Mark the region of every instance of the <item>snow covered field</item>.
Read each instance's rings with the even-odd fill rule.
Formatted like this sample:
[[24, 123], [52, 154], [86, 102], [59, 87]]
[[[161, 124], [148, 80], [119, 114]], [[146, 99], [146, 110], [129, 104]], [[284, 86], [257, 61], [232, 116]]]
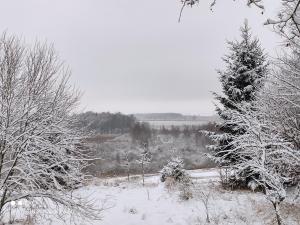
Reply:
[[[102, 213], [102, 221], [95, 221], [90, 225], [191, 225], [214, 224], [225, 225], [229, 224], [244, 225], [256, 225], [275, 224], [273, 209], [271, 203], [265, 199], [264, 195], [260, 193], [253, 193], [245, 190], [237, 191], [226, 191], [220, 187], [218, 171], [214, 169], [208, 170], [200, 170], [188, 171], [192, 177], [194, 185], [192, 190], [193, 198], [188, 200], [181, 200], [179, 197], [179, 191], [175, 188], [166, 188], [165, 183], [161, 183], [158, 175], [150, 175], [145, 178], [145, 186], [142, 185], [140, 176], [134, 176], [129, 183], [126, 177], [94, 179], [91, 183], [79, 190], [77, 194], [87, 195], [93, 198], [99, 205], [103, 205], [106, 209]], [[282, 214], [287, 225], [293, 225], [300, 224], [300, 204], [288, 199], [282, 206]], [[54, 219], [40, 221], [34, 224], [43, 225], [56, 225], [65, 224]], [[206, 217], [205, 208], [202, 200], [204, 200], [203, 194], [208, 196], [208, 210], [210, 219], [210, 223], [206, 223]], [[83, 221], [75, 221], [79, 224], [83, 224]], [[67, 220], [66, 224], [71, 224]]]
[[146, 120], [148, 121], [143, 121], [149, 123], [151, 127], [155, 129], [159, 129], [164, 126], [164, 127], [169, 129], [170, 128], [173, 126], [181, 127], [186, 126], [197, 126], [205, 124], [209, 122], [209, 121], [191, 120], [181, 120], [183, 121], [177, 120], [179, 121], [173, 120]]

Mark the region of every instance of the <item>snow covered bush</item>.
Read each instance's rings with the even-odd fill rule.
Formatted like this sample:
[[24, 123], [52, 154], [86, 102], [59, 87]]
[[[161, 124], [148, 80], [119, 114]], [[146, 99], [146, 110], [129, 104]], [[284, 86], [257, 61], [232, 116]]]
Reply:
[[167, 164], [167, 165], [163, 167], [164, 168], [160, 171], [161, 177], [161, 182], [165, 182], [168, 177], [171, 178], [175, 179], [174, 180], [179, 182], [180, 181], [187, 175], [185, 170], [184, 167], [183, 159], [179, 157], [173, 157]]
[[192, 196], [192, 190], [191, 192], [192, 181], [190, 175], [185, 171], [184, 166], [183, 159], [179, 157], [173, 157], [168, 163], [161, 171], [161, 178], [160, 176], [161, 182], [165, 182], [166, 180], [166, 185], [178, 185], [180, 193], [180, 198], [184, 200], [189, 200]]
[[83, 216], [87, 219], [97, 219], [99, 211], [94, 209], [90, 202], [72, 194], [69, 190], [75, 188], [85, 180], [82, 170], [87, 164], [87, 156], [83, 145], [81, 133], [75, 129], [76, 118], [73, 113], [79, 99], [79, 93], [68, 84], [69, 72], [58, 59], [53, 48], [37, 43], [32, 48], [27, 46], [16, 37], [4, 34], [0, 39], [0, 217], [4, 215], [6, 207], [12, 202], [24, 199], [44, 207], [56, 205], [67, 210], [74, 215]]

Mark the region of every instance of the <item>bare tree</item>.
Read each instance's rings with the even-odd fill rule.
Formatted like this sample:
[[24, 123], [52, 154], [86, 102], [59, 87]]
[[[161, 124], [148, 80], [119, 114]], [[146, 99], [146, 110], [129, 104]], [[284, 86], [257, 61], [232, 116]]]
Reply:
[[126, 170], [127, 176], [127, 180], [130, 181], [130, 176], [131, 162], [129, 156], [129, 154], [126, 150], [125, 154], [125, 158], [124, 156], [125, 163], [124, 164]]
[[196, 187], [194, 188], [195, 194], [200, 200], [203, 204], [205, 209], [206, 217], [206, 222], [209, 223], [211, 222], [209, 214], [209, 201], [211, 194], [212, 187], [209, 187], [209, 189], [203, 189], [203, 187]]
[[37, 43], [31, 48], [20, 41], [17, 37], [4, 34], [0, 39], [0, 213], [2, 217], [6, 207], [10, 202], [22, 199], [39, 204], [52, 204], [59, 205], [76, 214], [91, 219], [99, 219], [98, 210], [94, 209], [91, 203], [87, 200], [71, 194], [70, 190], [75, 188], [85, 180], [81, 171], [87, 164], [87, 157], [81, 141], [83, 136], [74, 128], [76, 120], [72, 113], [77, 105], [79, 98], [79, 92], [68, 84], [69, 72], [58, 59], [53, 48]]
[[[269, 19], [266, 20], [265, 25], [272, 25], [277, 32], [284, 37], [285, 37], [288, 42], [296, 43], [299, 44], [300, 38], [300, 0], [276, 0], [281, 3], [281, 7], [277, 15], [277, 18]], [[258, 8], [264, 12], [265, 9], [264, 4], [264, 0], [245, 0], [245, 3], [249, 6], [253, 5]], [[198, 4], [200, 0], [181, 0], [182, 6], [179, 17], [179, 22], [182, 15], [183, 9], [187, 6], [193, 7], [197, 2]], [[217, 2], [217, 0], [211, 0], [211, 10]]]
[[151, 161], [151, 154], [149, 150], [149, 147], [147, 143], [143, 143], [145, 144], [142, 144], [142, 146], [140, 150], [140, 156], [138, 160], [137, 161], [138, 164], [140, 164], [142, 171], [142, 177], [143, 185], [144, 187], [145, 179], [145, 165], [150, 163]]

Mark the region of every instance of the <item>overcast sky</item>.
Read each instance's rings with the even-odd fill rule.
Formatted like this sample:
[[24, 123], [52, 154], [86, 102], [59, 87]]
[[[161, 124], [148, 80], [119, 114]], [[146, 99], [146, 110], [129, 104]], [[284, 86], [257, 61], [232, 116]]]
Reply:
[[156, 112], [176, 112], [190, 114], [210, 115], [214, 113], [212, 91], [220, 91], [218, 76], [215, 70], [224, 66], [221, 57], [227, 52], [225, 41], [234, 39], [239, 37], [239, 27], [243, 22], [247, 18], [254, 34], [260, 38], [261, 42], [267, 53], [274, 55], [274, 48], [280, 44], [280, 40], [269, 28], [262, 25], [266, 18], [275, 14], [277, 7], [273, 0], [266, 0], [267, 12], [263, 15], [256, 9], [246, 7], [244, 1], [234, 2], [230, 0], [220, 0], [212, 13], [209, 9], [209, 0], [202, 0], [201, 4], [191, 9], [187, 7], [184, 11], [181, 23], [177, 22], [180, 9], [179, 0], [8, 0], [1, 0], [0, 27], [2, 31], [6, 30], [10, 33], [21, 35], [27, 42], [32, 42], [36, 39], [53, 43], [61, 58], [69, 65], [73, 72], [71, 80], [83, 93], [81, 106], [83, 110], [104, 111], [131, 113]]

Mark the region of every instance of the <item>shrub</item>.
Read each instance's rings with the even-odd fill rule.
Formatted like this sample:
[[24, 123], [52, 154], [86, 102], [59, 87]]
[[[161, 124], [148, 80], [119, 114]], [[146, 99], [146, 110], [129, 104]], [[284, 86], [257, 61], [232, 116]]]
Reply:
[[180, 199], [184, 200], [188, 200], [192, 198], [193, 196], [191, 186], [192, 188], [192, 181], [190, 176], [188, 175], [190, 174], [185, 173], [185, 175], [180, 179], [179, 184], [179, 191], [180, 191], [179, 195]]
[[184, 167], [183, 159], [179, 157], [174, 157], [168, 162], [166, 166], [164, 166], [160, 173], [161, 173], [161, 182], [165, 182], [168, 177], [172, 178], [176, 181], [180, 181], [186, 174]]
[[169, 190], [171, 188], [167, 186], [173, 186], [178, 185], [178, 186], [180, 193], [179, 195], [181, 199], [186, 200], [192, 198], [192, 193], [191, 189], [192, 181], [190, 175], [185, 171], [183, 161], [181, 157], [176, 157], [171, 159], [168, 163], [161, 171], [161, 181], [164, 182], [166, 181], [166, 185]]

